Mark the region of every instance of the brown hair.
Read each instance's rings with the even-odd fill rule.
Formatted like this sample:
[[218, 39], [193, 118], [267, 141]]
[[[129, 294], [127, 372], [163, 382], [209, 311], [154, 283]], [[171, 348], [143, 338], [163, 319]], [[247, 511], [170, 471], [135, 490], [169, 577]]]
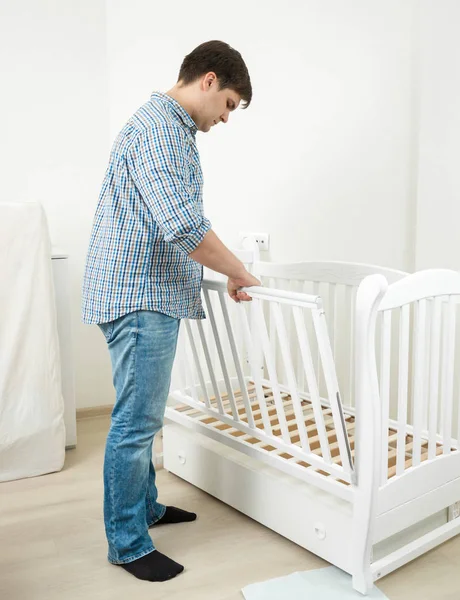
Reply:
[[209, 41], [200, 45], [184, 58], [183, 62], [180, 69], [178, 80], [187, 85], [195, 81], [203, 75], [211, 71], [215, 73], [219, 84], [219, 89], [230, 89], [238, 93], [244, 102], [243, 108], [247, 108], [251, 102], [252, 96], [252, 88], [249, 73], [241, 54], [226, 43], [221, 41]]

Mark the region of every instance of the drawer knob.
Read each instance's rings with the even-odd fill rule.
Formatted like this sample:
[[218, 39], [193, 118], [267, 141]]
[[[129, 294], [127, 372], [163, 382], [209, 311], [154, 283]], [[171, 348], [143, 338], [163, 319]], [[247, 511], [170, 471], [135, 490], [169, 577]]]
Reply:
[[323, 540], [326, 538], [326, 531], [325, 526], [321, 523], [317, 523], [316, 525], [315, 523], [314, 529], [315, 533], [318, 538], [318, 539]]

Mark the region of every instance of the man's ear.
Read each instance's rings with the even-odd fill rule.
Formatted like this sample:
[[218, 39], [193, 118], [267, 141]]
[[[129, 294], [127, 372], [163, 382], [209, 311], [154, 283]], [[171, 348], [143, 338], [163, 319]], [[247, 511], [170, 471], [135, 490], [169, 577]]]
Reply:
[[217, 77], [215, 73], [213, 72], [209, 72], [204, 76], [203, 81], [203, 87], [204, 89], [208, 89], [215, 85], [217, 81]]

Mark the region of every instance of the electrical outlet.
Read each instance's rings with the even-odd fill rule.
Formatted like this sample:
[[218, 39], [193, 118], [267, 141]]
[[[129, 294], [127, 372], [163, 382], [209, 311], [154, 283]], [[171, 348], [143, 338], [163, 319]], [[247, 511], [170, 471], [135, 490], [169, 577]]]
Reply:
[[240, 232], [239, 237], [241, 242], [244, 243], [244, 241], [254, 241], [258, 246], [260, 251], [265, 251], [269, 250], [269, 234], [267, 233], [243, 232]]

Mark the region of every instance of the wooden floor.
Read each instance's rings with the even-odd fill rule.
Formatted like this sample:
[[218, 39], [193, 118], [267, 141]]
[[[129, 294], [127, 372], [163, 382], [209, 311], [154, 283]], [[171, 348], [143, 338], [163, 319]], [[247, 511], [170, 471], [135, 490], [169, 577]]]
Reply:
[[[327, 564], [318, 558], [165, 471], [158, 473], [160, 501], [199, 512], [199, 519], [193, 523], [165, 526], [154, 531], [154, 540], [159, 550], [185, 565], [186, 571], [175, 579], [161, 584], [138, 581], [120, 568], [106, 562], [106, 545], [102, 516], [102, 484], [101, 475], [105, 438], [109, 421], [106, 416], [78, 422], [78, 449], [68, 451], [64, 471], [55, 474], [0, 484], [0, 600], [126, 600], [129, 596], [136, 600], [242, 600], [241, 588], [250, 583], [288, 574], [295, 571], [319, 568]], [[460, 540], [459, 536], [380, 581], [379, 586], [390, 600], [458, 600], [460, 596]]]

